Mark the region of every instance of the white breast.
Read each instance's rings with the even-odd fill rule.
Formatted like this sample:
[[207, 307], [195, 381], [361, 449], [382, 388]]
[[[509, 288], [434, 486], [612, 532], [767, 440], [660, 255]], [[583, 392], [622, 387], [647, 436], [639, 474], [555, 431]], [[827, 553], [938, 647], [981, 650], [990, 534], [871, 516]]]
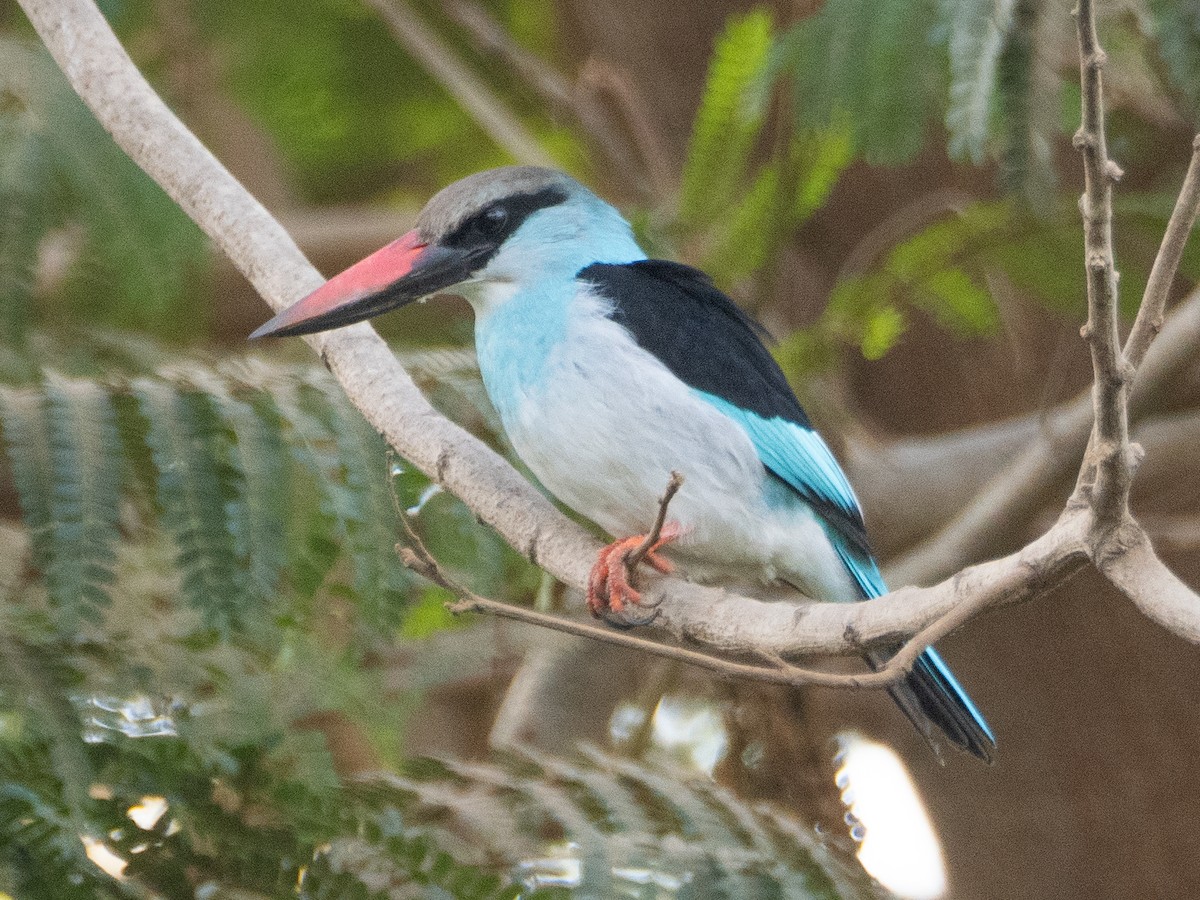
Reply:
[[502, 414], [508, 437], [523, 461], [556, 497], [616, 537], [645, 533], [652, 527], [660, 497], [673, 470], [682, 473], [686, 481], [670, 507], [669, 518], [686, 528], [686, 536], [671, 548], [691, 576], [706, 580], [769, 581], [784, 577], [814, 595], [835, 599], [851, 590], [844, 569], [810, 510], [802, 502], [787, 510], [767, 507], [763, 490], [765, 471], [745, 430], [702, 399], [607, 316], [605, 301], [582, 295], [575, 300], [564, 337], [547, 355], [539, 379]]

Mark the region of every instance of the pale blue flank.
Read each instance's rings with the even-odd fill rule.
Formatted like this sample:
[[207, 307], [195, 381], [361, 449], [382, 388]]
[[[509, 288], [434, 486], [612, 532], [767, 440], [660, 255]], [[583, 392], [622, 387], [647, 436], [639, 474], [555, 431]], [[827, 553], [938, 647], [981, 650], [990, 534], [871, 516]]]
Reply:
[[549, 354], [566, 338], [571, 316], [576, 310], [574, 299], [582, 286], [575, 278], [581, 270], [595, 263], [626, 263], [646, 258], [627, 223], [614, 208], [589, 194], [578, 194], [570, 203], [544, 209], [530, 216], [506, 242], [487, 268], [494, 278], [507, 278], [514, 290], [513, 297], [476, 316], [476, 345], [481, 373], [493, 404], [506, 424], [522, 402], [541, 383]]

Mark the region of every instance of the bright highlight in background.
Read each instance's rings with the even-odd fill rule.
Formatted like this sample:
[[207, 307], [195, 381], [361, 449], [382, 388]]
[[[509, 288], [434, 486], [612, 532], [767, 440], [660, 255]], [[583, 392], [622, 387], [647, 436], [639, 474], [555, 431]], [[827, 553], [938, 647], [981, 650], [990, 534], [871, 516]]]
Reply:
[[945, 864], [940, 843], [908, 771], [896, 753], [890, 748], [852, 733], [842, 733], [839, 737], [841, 765], [836, 774], [836, 784], [842, 791], [842, 799], [848, 810], [847, 819], [854, 837], [861, 840], [857, 855], [864, 868], [885, 887], [905, 900], [934, 900], [943, 896], [947, 888]]
[[663, 749], [678, 754], [700, 771], [711, 775], [716, 765], [724, 755], [728, 746], [728, 739], [720, 711], [710, 702], [664, 694], [655, 709], [652, 722], [654, 744]]

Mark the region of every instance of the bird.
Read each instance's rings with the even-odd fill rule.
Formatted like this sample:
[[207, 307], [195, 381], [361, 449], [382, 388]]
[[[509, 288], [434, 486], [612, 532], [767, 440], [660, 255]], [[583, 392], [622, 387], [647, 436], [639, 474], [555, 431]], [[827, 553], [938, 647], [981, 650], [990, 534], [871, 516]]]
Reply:
[[[663, 572], [678, 564], [695, 581], [788, 586], [817, 601], [854, 602], [888, 593], [869, 543], [859, 500], [832, 451], [815, 429], [764, 342], [765, 332], [700, 270], [673, 261], [647, 258], [621, 212], [565, 173], [536, 166], [508, 166], [472, 174], [436, 192], [418, 216], [414, 229], [347, 269], [258, 328], [250, 338], [299, 335], [346, 326], [442, 292], [460, 295], [474, 307], [476, 352], [483, 383], [514, 451], [553, 496], [615, 538], [599, 554], [589, 579], [587, 603], [596, 615], [627, 614], [641, 601], [624, 565], [632, 549], [653, 531], [658, 496], [675, 471], [684, 477], [670, 506], [669, 520], [643, 559]], [[889, 692], [936, 752], [936, 728], [954, 746], [991, 764], [996, 740], [985, 719], [932, 646]], [[877, 670], [899, 647], [872, 648], [865, 660]]]

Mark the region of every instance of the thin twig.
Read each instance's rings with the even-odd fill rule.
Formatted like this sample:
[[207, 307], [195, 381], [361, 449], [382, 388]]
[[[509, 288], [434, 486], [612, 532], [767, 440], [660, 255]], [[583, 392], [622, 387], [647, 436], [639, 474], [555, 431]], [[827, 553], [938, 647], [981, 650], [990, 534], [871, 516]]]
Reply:
[[634, 83], [627, 74], [613, 65], [593, 57], [584, 64], [579, 77], [581, 90], [607, 95], [621, 112], [653, 183], [655, 194], [662, 198], [669, 197], [678, 187], [677, 168], [659, 128], [644, 112], [648, 107]]
[[[967, 604], [955, 608], [923, 630], [909, 642], [882, 668], [876, 671], [844, 674], [802, 668], [786, 661], [775, 651], [763, 650], [755, 654], [767, 662], [768, 666], [755, 666], [668, 644], [588, 622], [579, 621], [483, 597], [458, 583], [447, 574], [416, 532], [397, 500], [392, 498], [408, 545], [398, 544], [396, 550], [405, 566], [454, 594], [458, 599], [445, 605], [455, 615], [471, 612], [482, 613], [644, 652], [662, 658], [685, 663], [728, 677], [792, 686], [808, 685], [847, 689], [870, 689], [886, 687], [903, 678], [929, 644], [954, 630], [976, 611]], [[661, 506], [665, 508], [671, 497], [665, 496]]]
[[1135, 371], [1144, 358], [1153, 340], [1162, 328], [1166, 303], [1188, 239], [1200, 208], [1200, 134], [1193, 139], [1193, 152], [1185, 178], [1152, 268], [1135, 321], [1124, 348], [1125, 358]]
[[397, 42], [429, 72], [492, 139], [518, 162], [529, 165], [554, 166], [553, 160], [542, 148], [536, 137], [527, 129], [516, 114], [473, 72], [459, 60], [457, 54], [428, 27], [415, 10], [402, 0], [364, 0], [383, 17]]
[[[987, 480], [935, 534], [891, 560], [885, 573], [890, 583], [921, 584], [942, 578], [991, 552], [1008, 537], [1026, 528], [1029, 521], [1073, 475], [1080, 475], [1080, 460], [1085, 457], [1094, 420], [1090, 388], [1045, 414], [1040, 428], [1021, 449], [1003, 455], [1013, 460]], [[1138, 371], [1136, 386], [1128, 394], [1130, 422], [1141, 420], [1161, 410], [1166, 384], [1195, 362], [1195, 347], [1200, 340], [1200, 290], [1194, 290], [1167, 319]]]
[[631, 577], [639, 564], [652, 547], [659, 541], [666, 518], [668, 506], [684, 482], [684, 476], [677, 471], [672, 471], [663, 495], [659, 499], [659, 507], [653, 527], [645, 536], [640, 544], [630, 552], [626, 559], [626, 567]]
[[1109, 543], [1115, 551], [1110, 558], [1097, 558], [1097, 565], [1114, 586], [1124, 593], [1145, 615], [1171, 632], [1194, 643], [1200, 643], [1200, 619], [1197, 614], [1200, 603], [1196, 593], [1165, 566], [1156, 555], [1149, 539], [1141, 528], [1129, 523], [1116, 531], [1114, 540]]
[[[682, 662], [727, 676], [794, 686], [807, 685], [857, 689], [885, 687], [901, 679], [928, 645], [966, 621], [963, 610], [970, 605], [962, 604], [920, 632], [893, 657], [885, 667], [873, 672], [840, 674], [802, 668], [788, 662], [778, 653], [765, 650], [756, 653], [770, 664], [766, 667], [754, 666], [671, 645], [590, 623], [566, 619], [552, 614], [483, 597], [458, 583], [448, 575], [416, 531], [398, 496], [394, 478], [389, 478], [391, 502], [408, 544], [397, 544], [396, 551], [405, 566], [455, 595], [458, 601], [446, 603], [446, 608], [455, 615], [471, 612], [483, 613], [645, 652], [666, 659]], [[670, 502], [684, 482], [684, 476], [674, 470], [662, 497], [654, 526], [641, 544], [626, 560], [631, 572], [660, 535]], [[389, 471], [394, 466], [395, 453], [388, 451]], [[915, 642], [924, 642], [914, 649]]]
[[[1112, 525], [1125, 518], [1131, 477], [1126, 396], [1129, 368], [1122, 355], [1118, 329], [1118, 292], [1112, 245], [1112, 186], [1121, 176], [1120, 168], [1107, 156], [1102, 70], [1107, 60], [1096, 31], [1093, 0], [1080, 0], [1075, 11], [1079, 47], [1081, 88], [1081, 125], [1073, 140], [1084, 159], [1085, 190], [1079, 202], [1083, 221], [1089, 316], [1083, 332], [1091, 351], [1094, 377], [1093, 398], [1095, 425], [1086, 467], [1093, 472], [1089, 498], [1102, 526]], [[1086, 474], [1080, 486], [1088, 487]]]
[[646, 199], [654, 199], [646, 168], [623, 123], [598, 101], [591, 91], [573, 83], [570, 79], [516, 42], [490, 12], [474, 0], [445, 0], [441, 5], [444, 12], [472, 38], [481, 52], [496, 57], [508, 66], [510, 71], [554, 110], [569, 115], [594, 148], [607, 159], [611, 173], [619, 177], [623, 187], [631, 193]]
[[[879, 670], [842, 674], [804, 668], [787, 661], [780, 651], [763, 647], [751, 651], [768, 665], [756, 666], [660, 642], [632, 634], [486, 598], [461, 585], [449, 577], [413, 527], [393, 486], [391, 496], [393, 507], [409, 544], [398, 544], [396, 550], [405, 566], [454, 594], [458, 599], [445, 605], [455, 615], [478, 612], [642, 651], [651, 655], [692, 665], [729, 677], [793, 686], [808, 685], [847, 689], [874, 689], [887, 687], [903, 679], [924, 651], [993, 603], [987, 592], [978, 592], [950, 609], [916, 633]], [[658, 539], [670, 503], [685, 479], [674, 470], [659, 504], [655, 525], [638, 549], [643, 553]], [[1041, 566], [1029, 560], [1019, 568], [1037, 577]], [[998, 590], [1021, 590], [1020, 584], [996, 586]], [[627, 564], [631, 570], [640, 561], [631, 554]], [[1045, 573], [1048, 580], [1059, 578], [1061, 574]]]

